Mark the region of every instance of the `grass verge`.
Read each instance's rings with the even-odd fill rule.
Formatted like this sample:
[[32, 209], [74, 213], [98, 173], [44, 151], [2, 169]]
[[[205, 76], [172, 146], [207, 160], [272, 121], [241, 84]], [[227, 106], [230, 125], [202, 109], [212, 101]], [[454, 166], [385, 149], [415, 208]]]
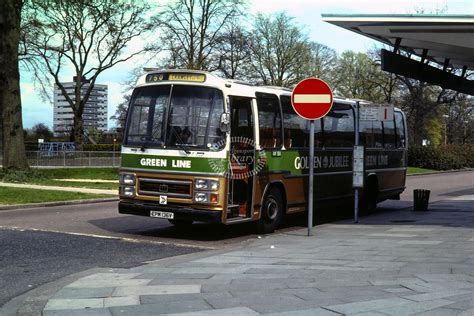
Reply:
[[97, 189], [112, 189], [114, 190], [118, 188], [118, 183], [85, 182], [67, 181], [58, 181], [55, 179], [75, 179], [112, 180], [118, 180], [118, 168], [65, 168], [63, 169], [32, 169], [28, 171], [2, 171], [0, 174], [0, 180], [5, 182], [24, 183], [66, 187], [88, 188]]
[[407, 174], [421, 174], [426, 173], [437, 172], [437, 170], [423, 168], [413, 167], [408, 167], [407, 172]]
[[112, 195], [100, 194], [94, 194], [75, 192], [56, 191], [48, 190], [16, 188], [0, 187], [0, 205], [11, 205], [20, 204], [37, 203], [50, 202], [74, 200], [92, 199], [113, 197]]

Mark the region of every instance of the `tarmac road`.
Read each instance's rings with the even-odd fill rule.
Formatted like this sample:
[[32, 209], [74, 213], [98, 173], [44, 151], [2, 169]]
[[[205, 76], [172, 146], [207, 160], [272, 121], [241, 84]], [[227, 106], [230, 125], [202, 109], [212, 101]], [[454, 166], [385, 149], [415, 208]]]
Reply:
[[[181, 230], [174, 227], [165, 220], [123, 215], [117, 214], [117, 202], [94, 204], [0, 211], [0, 306], [10, 299], [39, 285], [53, 281], [67, 275], [95, 267], [130, 267], [145, 261], [183, 254], [207, 248], [222, 248], [255, 238], [252, 225], [238, 225], [226, 227], [201, 224], [193, 225], [191, 230]], [[428, 189], [432, 190], [432, 201], [461, 196], [474, 196], [474, 172], [470, 171], [411, 177], [407, 177], [407, 189], [399, 201], [387, 201], [381, 205], [381, 209], [392, 209], [403, 208], [411, 205], [412, 190], [416, 188]], [[297, 219], [279, 231], [283, 232], [300, 229], [305, 223]]]

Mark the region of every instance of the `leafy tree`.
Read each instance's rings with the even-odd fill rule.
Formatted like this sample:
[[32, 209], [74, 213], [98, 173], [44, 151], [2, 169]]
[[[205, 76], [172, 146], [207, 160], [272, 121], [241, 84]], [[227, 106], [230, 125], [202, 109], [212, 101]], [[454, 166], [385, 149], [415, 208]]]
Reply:
[[[82, 148], [84, 130], [83, 117], [84, 106], [88, 101], [97, 79], [100, 74], [119, 63], [124, 62], [146, 51], [148, 47], [144, 47], [130, 51], [128, 49], [130, 42], [144, 34], [151, 27], [144, 16], [150, 11], [150, 6], [144, 2], [131, 2], [123, 0], [97, 0], [93, 1], [83, 0], [66, 0], [62, 1], [50, 0], [32, 0], [27, 12], [28, 18], [27, 24], [31, 27], [31, 31], [34, 37], [25, 37], [26, 54], [35, 57], [30, 65], [35, 68], [36, 73], [46, 76], [51, 76], [72, 109], [74, 114], [74, 124], [71, 135], [76, 144], [76, 148]], [[71, 67], [76, 78], [73, 97], [69, 95], [60, 79], [60, 74]]]
[[0, 40], [0, 109], [2, 134], [3, 154], [3, 168], [8, 169], [28, 169], [28, 164], [25, 151], [20, 90], [19, 58], [18, 49], [20, 42], [21, 11], [23, 6], [23, 0], [2, 0], [0, 3], [0, 26], [2, 33]]
[[35, 139], [43, 139], [46, 141], [48, 141], [52, 139], [53, 137], [53, 133], [49, 127], [43, 123], [39, 123], [35, 125], [34, 125], [31, 130], [33, 135], [34, 135]]
[[310, 46], [306, 36], [287, 14], [283, 12], [275, 15], [268, 15], [258, 14], [255, 19], [251, 42], [251, 50], [252, 66], [255, 81], [260, 82], [266, 85], [287, 86], [291, 86], [303, 79], [307, 69], [304, 68], [304, 61], [309, 59], [310, 51]]
[[473, 127], [474, 123], [474, 108], [472, 104], [474, 100], [472, 97], [462, 94], [458, 94], [455, 99], [451, 103], [446, 105], [444, 112], [448, 114], [444, 119], [444, 124], [446, 124], [447, 143], [452, 143], [465, 144], [471, 142], [474, 135]]
[[431, 145], [441, 145], [445, 136], [444, 133], [444, 126], [443, 117], [438, 116], [434, 116], [426, 121], [426, 134], [427, 138], [430, 142]]
[[374, 102], [385, 102], [386, 100], [385, 96], [381, 88], [381, 83], [387, 75], [381, 71], [380, 66], [375, 63], [366, 53], [358, 53], [351, 51], [344, 51], [338, 59], [334, 71], [334, 83], [336, 92], [345, 97], [362, 99]]
[[92, 126], [88, 128], [86, 134], [89, 141], [94, 144], [100, 143], [103, 141], [104, 137], [104, 133], [98, 129], [94, 126]]
[[210, 68], [212, 64], [212, 57], [224, 31], [236, 16], [240, 15], [244, 4], [243, 0], [174, 0], [165, 6], [163, 11], [155, 19], [158, 30], [163, 32], [162, 41], [158, 51], [164, 48], [169, 54], [165, 61], [166, 66], [172, 68], [180, 68], [206, 70], [215, 70]]

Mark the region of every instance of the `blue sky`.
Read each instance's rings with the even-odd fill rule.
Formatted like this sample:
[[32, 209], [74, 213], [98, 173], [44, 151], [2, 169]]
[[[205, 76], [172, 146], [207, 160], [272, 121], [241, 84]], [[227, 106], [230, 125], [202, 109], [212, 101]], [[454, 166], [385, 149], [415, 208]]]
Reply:
[[[474, 0], [452, 0], [446, 1], [432, 0], [304, 0], [254, 0], [249, 2], [251, 15], [258, 12], [271, 13], [285, 11], [305, 30], [311, 40], [324, 44], [338, 51], [351, 50], [365, 52], [374, 47], [377, 42], [321, 21], [321, 13], [338, 13], [409, 14], [421, 9], [428, 13], [443, 10], [448, 14], [474, 14]], [[53, 120], [53, 108], [52, 103], [43, 101], [39, 94], [39, 89], [34, 85], [29, 72], [21, 71], [21, 89], [23, 112], [23, 123], [25, 128], [29, 128], [38, 123], [44, 123], [52, 128]], [[134, 59], [124, 63], [120, 64], [102, 74], [99, 78], [98, 83], [108, 85], [108, 117], [114, 114], [117, 106], [122, 100], [124, 88], [123, 82], [128, 78], [129, 74], [140, 61]], [[72, 81], [72, 75], [69, 70], [61, 73], [63, 81]], [[109, 129], [115, 123], [109, 119]], [[167, 1], [157, 1], [162, 3]], [[51, 92], [53, 88], [51, 83]]]

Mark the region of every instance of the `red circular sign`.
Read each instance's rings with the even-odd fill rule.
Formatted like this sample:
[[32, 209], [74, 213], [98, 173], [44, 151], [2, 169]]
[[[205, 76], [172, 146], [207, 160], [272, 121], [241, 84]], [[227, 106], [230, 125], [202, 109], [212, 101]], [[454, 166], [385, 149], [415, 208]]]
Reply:
[[333, 102], [333, 95], [329, 86], [322, 80], [315, 78], [308, 78], [299, 82], [293, 90], [291, 99], [293, 108], [297, 114], [306, 119], [313, 120], [324, 117], [331, 109]]

